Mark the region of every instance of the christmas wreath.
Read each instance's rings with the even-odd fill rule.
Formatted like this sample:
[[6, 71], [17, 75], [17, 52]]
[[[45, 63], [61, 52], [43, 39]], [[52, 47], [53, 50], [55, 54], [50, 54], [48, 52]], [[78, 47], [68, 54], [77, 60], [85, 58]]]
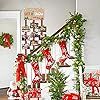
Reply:
[[2, 33], [2, 35], [0, 37], [0, 45], [4, 47], [5, 49], [5, 47], [9, 47], [10, 50], [12, 43], [13, 45], [14, 39], [13, 41], [13, 36], [8, 33]]

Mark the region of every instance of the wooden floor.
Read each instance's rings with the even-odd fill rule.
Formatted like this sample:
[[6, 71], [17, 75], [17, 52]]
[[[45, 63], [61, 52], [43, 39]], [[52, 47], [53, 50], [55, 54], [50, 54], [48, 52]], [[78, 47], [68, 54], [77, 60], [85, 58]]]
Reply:
[[8, 100], [7, 97], [8, 96], [0, 96], [0, 100]]
[[8, 100], [7, 97], [7, 92], [8, 88], [3, 88], [5, 89], [0, 89], [0, 100]]

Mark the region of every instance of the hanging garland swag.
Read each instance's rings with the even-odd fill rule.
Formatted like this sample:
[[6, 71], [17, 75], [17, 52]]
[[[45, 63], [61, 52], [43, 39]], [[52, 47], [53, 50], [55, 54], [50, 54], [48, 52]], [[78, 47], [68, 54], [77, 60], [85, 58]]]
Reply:
[[[51, 68], [53, 63], [54, 63], [54, 60], [51, 55], [50, 50], [51, 45], [53, 45], [53, 43], [58, 43], [59, 45], [59, 43], [62, 39], [66, 40], [66, 43], [69, 39], [70, 41], [70, 37], [73, 37], [73, 50], [75, 53], [75, 58], [74, 56], [75, 60], [74, 58], [73, 68], [75, 73], [75, 89], [79, 92], [80, 92], [80, 88], [79, 71], [79, 67], [83, 67], [82, 68], [84, 72], [84, 62], [82, 58], [83, 56], [83, 52], [82, 48], [84, 44], [85, 30], [84, 26], [83, 26], [85, 21], [86, 21], [81, 14], [78, 13], [73, 15], [71, 13], [71, 17], [67, 23], [62, 29], [61, 27], [61, 32], [58, 32], [55, 36], [54, 34], [51, 36], [47, 36], [42, 39], [42, 42], [40, 48], [39, 47], [40, 51], [36, 53], [38, 54], [32, 54], [32, 53], [27, 55], [26, 59], [27, 59], [27, 62], [36, 62], [43, 61], [41, 60], [45, 57], [46, 58], [48, 62], [47, 65], [47, 69], [50, 69]], [[10, 45], [14, 42], [13, 41], [12, 35], [11, 35], [8, 33], [4, 33], [4, 35], [3, 33], [1, 37], [0, 35], [0, 45], [4, 46], [5, 47], [9, 47], [10, 49]], [[62, 54], [64, 55], [61, 55], [66, 57], [63, 58], [61, 57], [60, 60], [62, 64], [66, 58], [67, 60], [66, 55], [67, 55], [68, 58], [69, 56], [67, 53], [67, 49], [63, 51], [64, 48], [62, 48]], [[20, 81], [23, 85], [23, 81], [25, 83], [24, 86], [25, 87], [26, 87], [26, 83], [25, 76], [24, 75], [21, 81]], [[24, 88], [20, 90], [26, 91], [28, 90]], [[43, 53], [46, 49], [48, 51], [46, 52], [45, 54]], [[48, 55], [47, 55], [47, 52], [49, 53], [48, 54]], [[6, 38], [7, 42], [5, 40]], [[49, 58], [50, 57], [49, 59], [48, 56], [49, 54]], [[26, 62], [26, 60], [24, 61]], [[65, 53], [66, 51], [66, 54]]]
[[50, 36], [47, 36], [43, 38], [42, 42], [41, 46], [40, 44], [41, 49], [38, 53], [37, 51], [37, 54], [28, 54], [27, 58], [27, 62], [35, 61], [40, 62], [38, 61], [42, 61], [42, 60], [45, 56], [43, 54], [41, 50], [43, 50], [49, 48], [50, 48], [50, 46], [54, 43], [60, 43], [58, 42], [62, 39], [65, 39], [67, 43], [68, 39], [69, 41], [71, 36], [72, 36], [74, 40], [73, 43], [73, 50], [75, 53], [75, 57], [73, 65], [74, 69], [73, 67], [75, 74], [75, 82], [76, 80], [75, 89], [78, 91], [80, 91], [80, 87], [79, 74], [79, 67], [83, 67], [82, 68], [84, 72], [84, 62], [82, 58], [83, 56], [83, 52], [82, 48], [84, 44], [85, 33], [84, 22], [86, 22], [86, 21], [81, 14], [77, 13], [73, 14], [69, 14], [71, 15], [71, 18], [68, 20], [71, 21], [62, 28], [62, 32], [59, 34], [54, 35]]
[[0, 45], [4, 47], [5, 49], [5, 47], [9, 47], [10, 50], [12, 43], [13, 45], [14, 39], [13, 41], [13, 36], [8, 33], [2, 33], [2, 35], [0, 37]]

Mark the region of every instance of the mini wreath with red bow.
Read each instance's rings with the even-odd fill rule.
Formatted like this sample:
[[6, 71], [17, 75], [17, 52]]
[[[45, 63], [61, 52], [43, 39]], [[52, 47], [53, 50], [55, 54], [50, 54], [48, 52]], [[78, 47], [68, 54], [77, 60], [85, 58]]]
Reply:
[[5, 47], [9, 47], [10, 50], [12, 43], [13, 45], [14, 39], [13, 41], [13, 36], [8, 33], [2, 33], [2, 35], [0, 37], [0, 45], [4, 47], [5, 49]]

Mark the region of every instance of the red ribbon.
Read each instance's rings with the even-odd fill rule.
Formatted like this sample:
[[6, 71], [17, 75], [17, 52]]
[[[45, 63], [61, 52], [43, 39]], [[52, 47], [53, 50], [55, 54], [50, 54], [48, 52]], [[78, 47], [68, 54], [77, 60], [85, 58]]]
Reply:
[[50, 49], [48, 48], [44, 50], [42, 50], [42, 53], [46, 56], [48, 56], [50, 53]]
[[71, 94], [64, 94], [64, 97], [63, 95], [62, 100], [80, 100], [80, 96], [79, 95], [74, 93], [69, 93]]
[[25, 58], [25, 55], [21, 54], [18, 54], [17, 63], [18, 61], [18, 66], [16, 72], [16, 82], [20, 81], [22, 75], [22, 77], [27, 77], [25, 70], [24, 62]]
[[35, 88], [32, 90], [28, 92], [30, 93], [28, 93], [30, 98], [34, 98], [41, 97], [41, 93], [40, 89]]
[[4, 46], [8, 46], [6, 47], [12, 48], [10, 47], [11, 45], [10, 41], [11, 35], [7, 34], [3, 34], [4, 40]]
[[99, 94], [99, 89], [97, 85], [98, 84], [98, 80], [92, 77], [92, 73], [90, 73], [90, 77], [88, 79], [84, 79], [85, 85], [87, 85], [87, 84], [92, 87], [92, 94], [94, 94], [95, 90], [94, 92], [94, 87], [96, 87]]

